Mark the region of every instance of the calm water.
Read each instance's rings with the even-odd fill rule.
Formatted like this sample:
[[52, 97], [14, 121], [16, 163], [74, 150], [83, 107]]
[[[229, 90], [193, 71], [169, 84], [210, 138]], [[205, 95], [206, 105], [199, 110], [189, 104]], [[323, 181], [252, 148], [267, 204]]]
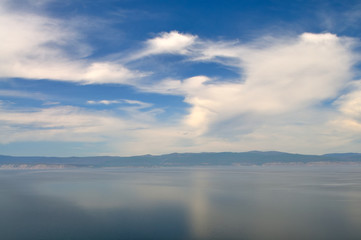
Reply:
[[53, 170], [49, 171], [31, 170], [0, 170], [0, 239], [47, 239], [77, 239], [203, 239], [361, 239], [361, 166], [293, 167], [239, 167], [207, 168], [144, 168]]

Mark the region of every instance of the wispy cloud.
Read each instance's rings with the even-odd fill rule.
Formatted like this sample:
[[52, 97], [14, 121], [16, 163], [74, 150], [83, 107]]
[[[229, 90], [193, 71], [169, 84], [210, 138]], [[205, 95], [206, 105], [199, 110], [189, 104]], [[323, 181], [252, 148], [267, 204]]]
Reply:
[[88, 100], [87, 103], [88, 104], [97, 105], [102, 104], [106, 105], [115, 104], [117, 104], [121, 102], [118, 100], [102, 100], [96, 101], [92, 100]]
[[338, 129], [341, 129], [347, 133], [349, 138], [357, 140], [358, 136], [361, 132], [361, 79], [350, 84], [351, 91], [346, 94], [342, 95], [338, 100], [333, 103], [338, 109], [340, 113], [337, 117], [330, 122], [335, 125]]
[[[139, 78], [145, 75], [137, 71], [133, 71], [118, 63], [89, 60], [85, 56], [91, 54], [91, 48], [82, 42], [82, 36], [76, 30], [71, 28], [67, 22], [31, 13], [18, 12], [6, 8], [3, 1], [0, 5], [0, 22], [2, 23], [0, 27], [0, 35], [2, 36], [0, 50], [0, 77], [5, 78], [16, 77], [30, 79], [44, 79], [62, 81], [67, 81], [85, 84], [122, 83], [127, 83], [130, 79]], [[66, 49], [77, 49], [77, 51], [69, 51]]]
[[42, 93], [36, 92], [31, 92], [15, 90], [8, 90], [10, 89], [4, 90], [0, 89], [0, 96], [5, 97], [25, 98], [32, 99], [42, 100], [46, 100], [48, 97], [47, 95]]
[[93, 100], [89, 100], [88, 99], [87, 104], [96, 105], [102, 105], [121, 104], [126, 104], [129, 106], [135, 107], [140, 109], [144, 108], [148, 108], [153, 106], [153, 104], [148, 103], [136, 100], [123, 99], [119, 99], [117, 100], [99, 100], [97, 101]]
[[145, 127], [144, 124], [137, 122], [128, 122], [131, 121], [114, 116], [110, 112], [91, 111], [77, 107], [67, 106], [57, 106], [38, 109], [35, 108], [27, 111], [15, 110], [8, 110], [0, 107], [1, 114], [0, 118], [1, 126], [1, 133], [0, 142], [4, 143], [8, 143], [16, 141], [42, 141], [46, 140], [67, 141], [80, 141], [87, 142], [102, 141], [115, 136], [121, 132], [125, 135], [128, 129]]

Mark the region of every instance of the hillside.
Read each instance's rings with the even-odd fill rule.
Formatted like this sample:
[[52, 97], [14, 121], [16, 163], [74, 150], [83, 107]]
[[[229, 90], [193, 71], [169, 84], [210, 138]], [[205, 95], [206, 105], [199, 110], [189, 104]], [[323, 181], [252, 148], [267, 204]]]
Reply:
[[307, 155], [270, 151], [271, 152], [251, 151], [238, 153], [232, 152], [224, 152], [214, 153], [210, 152], [204, 153], [176, 153], [161, 155], [147, 155], [126, 157], [108, 156], [72, 157], [40, 157], [18, 156], [10, 156], [0, 155], [0, 166], [3, 168], [16, 168], [20, 166], [24, 168], [32, 167], [36, 166], [60, 168], [67, 167], [144, 167], [167, 166], [216, 166], [239, 165], [253, 165], [276, 164], [296, 164], [319, 163], [361, 163], [361, 154], [357, 153], [337, 153], [321, 155]]

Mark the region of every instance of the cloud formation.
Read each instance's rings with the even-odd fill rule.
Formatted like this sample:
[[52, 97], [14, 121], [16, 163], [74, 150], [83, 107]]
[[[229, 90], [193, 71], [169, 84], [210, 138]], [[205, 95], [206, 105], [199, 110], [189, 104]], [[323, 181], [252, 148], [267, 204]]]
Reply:
[[207, 76], [197, 76], [182, 80], [164, 80], [153, 86], [143, 88], [147, 91], [153, 91], [165, 94], [185, 95], [185, 101], [192, 105], [190, 113], [186, 118], [186, 122], [195, 127], [202, 128], [212, 123], [228, 120], [244, 114], [268, 116], [298, 111], [314, 107], [325, 101], [338, 97], [353, 77], [352, 67], [358, 59], [352, 49], [355, 40], [335, 36], [329, 33], [321, 34], [305, 33], [296, 38], [284, 39], [282, 38], [264, 42], [260, 42], [256, 45], [245, 45], [225, 42], [220, 44], [208, 41], [195, 45], [189, 53], [189, 57], [194, 61], [216, 61], [227, 66], [229, 62], [227, 58], [238, 59], [238, 67], [242, 75], [238, 81], [215, 82]]
[[131, 79], [142, 77], [145, 75], [137, 71], [131, 71], [119, 63], [89, 60], [85, 58], [91, 54], [91, 48], [82, 42], [82, 36], [66, 22], [56, 19], [26, 12], [18, 12], [6, 8], [5, 0], [0, 3], [0, 33], [1, 37], [0, 54], [0, 78], [9, 78], [44, 79], [50, 80], [67, 81], [85, 84], [124, 83]]
[[[139, 109], [152, 107], [152, 104], [136, 100], [124, 99], [120, 99], [118, 100], [97, 100], [99, 101], [89, 100], [88, 99], [87, 104], [98, 105], [103, 105], [120, 104], [126, 104], [129, 106], [135, 107]], [[0, 93], [1, 95], [1, 91]]]
[[131, 115], [120, 117], [109, 111], [93, 111], [78, 107], [70, 106], [52, 106], [44, 108], [36, 108], [24, 110], [11, 110], [0, 104], [0, 128], [1, 134], [0, 139], [0, 143], [5, 144], [17, 142], [31, 141], [29, 142], [40, 141], [77, 142], [102, 142], [115, 143], [119, 144], [117, 148], [120, 152], [123, 148], [120, 143], [128, 139], [132, 139], [133, 129], [141, 129], [149, 127], [149, 117], [147, 118], [147, 113], [143, 111], [143, 117], [141, 121], [132, 117]]
[[176, 31], [172, 31], [170, 32], [164, 32], [160, 34], [156, 37], [150, 39], [145, 42], [145, 47], [139, 52], [132, 55], [129, 59], [130, 61], [146, 57], [147, 56], [161, 54], [186, 54], [184, 55], [190, 54], [190, 47], [196, 42], [197, 36], [189, 34], [183, 34]]
[[[340, 148], [353, 151], [359, 147], [361, 124], [361, 93], [360, 80], [355, 79], [354, 66], [360, 60], [354, 47], [358, 44], [358, 40], [329, 33], [305, 33], [295, 36], [262, 37], [246, 43], [238, 41], [216, 41], [177, 31], [163, 32], [143, 42], [139, 50], [116, 54], [110, 61], [93, 59], [91, 47], [84, 43], [82, 34], [76, 28], [67, 26], [65, 22], [58, 19], [7, 9], [3, 0], [0, 5], [0, 32], [2, 36], [0, 48], [0, 78], [21, 78], [31, 80], [42, 79], [87, 84], [104, 84], [108, 83], [133, 86], [140, 94], [148, 93], [181, 96], [188, 107], [185, 114], [175, 119], [168, 116], [166, 121], [158, 116], [167, 112], [167, 108], [158, 108], [154, 103], [119, 98], [95, 100], [82, 99], [88, 106], [65, 106], [58, 102], [54, 105], [45, 105], [41, 108], [8, 109], [3, 102], [0, 109], [0, 143], [42, 140], [91, 142], [105, 141], [115, 149], [122, 149], [122, 155], [179, 151], [215, 151], [276, 150], [310, 153], [320, 153]], [[180, 68], [185, 61], [190, 65], [211, 63], [235, 73], [240, 77], [229, 79], [211, 76], [206, 68], [186, 77], [166, 77], [158, 78], [146, 73], [158, 71], [151, 61], [164, 54], [182, 56], [181, 60], [174, 58]], [[10, 90], [0, 90], [0, 95], [22, 98], [33, 98], [29, 92]], [[44, 93], [33, 99], [52, 101]], [[142, 68], [142, 60], [148, 64], [147, 68]], [[98, 110], [106, 106], [107, 110]]]
[[[361, 94], [357, 83], [349, 87], [350, 82], [354, 81], [354, 66], [360, 58], [353, 48], [359, 43], [354, 39], [341, 37], [328, 33], [319, 34], [305, 33], [297, 37], [266, 38], [247, 44], [236, 42], [215, 42], [198, 40], [187, 48], [191, 49], [186, 53], [178, 53], [187, 55], [190, 61], [199, 61], [216, 62], [227, 67], [237, 68], [242, 76], [237, 80], [228, 81], [224, 79], [220, 81], [204, 76], [196, 76], [182, 80], [166, 79], [151, 86], [137, 86], [147, 91], [184, 96], [185, 100], [191, 107], [188, 114], [183, 118], [184, 127], [195, 134], [195, 139], [222, 139], [223, 144], [231, 146], [242, 144], [251, 146], [255, 149], [261, 149], [268, 145], [270, 149], [287, 149], [292, 152], [298, 149], [311, 152], [316, 150], [311, 145], [317, 143], [317, 148], [329, 151], [338, 146], [354, 146], [352, 142], [360, 137], [349, 137], [350, 132], [336, 129], [347, 126], [351, 129], [360, 129], [359, 105], [359, 98]], [[329, 106], [326, 102], [332, 102], [336, 100], [337, 104]], [[277, 138], [278, 144], [272, 143]]]

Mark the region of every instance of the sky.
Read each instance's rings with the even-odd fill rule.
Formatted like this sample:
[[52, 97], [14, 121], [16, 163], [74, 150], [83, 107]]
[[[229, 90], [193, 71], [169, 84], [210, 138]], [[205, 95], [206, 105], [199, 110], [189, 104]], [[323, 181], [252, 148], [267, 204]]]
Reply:
[[206, 1], [124, 0], [0, 0], [0, 155], [63, 156], [117, 155], [122, 156], [179, 152], [239, 152], [255, 150], [268, 151], [281, 151], [306, 154], [321, 154], [335, 152], [360, 152], [361, 146], [361, 2], [346, 0], [296, 0], [292, 1], [274, 0], [210, 0]]

